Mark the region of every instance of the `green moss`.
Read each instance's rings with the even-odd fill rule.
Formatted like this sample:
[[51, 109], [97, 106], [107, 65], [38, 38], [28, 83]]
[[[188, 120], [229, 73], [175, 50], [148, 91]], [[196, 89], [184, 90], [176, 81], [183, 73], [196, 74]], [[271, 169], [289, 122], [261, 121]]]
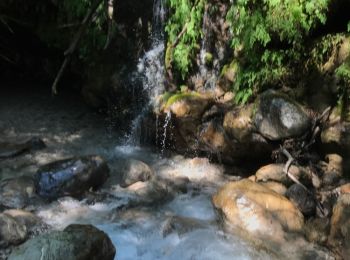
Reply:
[[190, 92], [186, 93], [177, 93], [173, 95], [167, 99], [165, 107], [168, 107], [175, 103], [175, 102], [186, 99], [192, 99], [201, 98], [201, 95], [199, 93], [195, 92]]

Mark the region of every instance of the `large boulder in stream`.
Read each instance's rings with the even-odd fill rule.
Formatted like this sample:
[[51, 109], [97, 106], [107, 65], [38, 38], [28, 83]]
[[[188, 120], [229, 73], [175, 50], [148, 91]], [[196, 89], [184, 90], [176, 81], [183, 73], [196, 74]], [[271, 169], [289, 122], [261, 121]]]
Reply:
[[223, 225], [226, 230], [240, 236], [259, 248], [263, 248], [275, 255], [277, 259], [287, 258], [290, 259], [332, 259], [329, 255], [326, 250], [306, 241], [303, 235], [304, 221], [302, 213], [285, 197], [264, 186], [247, 179], [235, 182], [230, 182], [223, 186], [213, 197], [213, 203], [219, 215]]
[[33, 238], [14, 250], [8, 258], [10, 260], [30, 260], [34, 259], [49, 260], [84, 260], [89, 259], [94, 260], [98, 260], [102, 259], [107, 260], [113, 260], [116, 254], [116, 250], [109, 237], [102, 231], [91, 225], [79, 225], [75, 224], [69, 226], [62, 231], [56, 231]]
[[273, 90], [269, 90], [261, 94], [257, 102], [256, 112], [254, 120], [254, 123], [259, 133], [270, 140], [281, 140], [287, 138], [300, 136], [306, 132], [311, 125], [311, 120], [309, 117], [300, 105], [286, 96]]
[[67, 159], [54, 162], [43, 166], [38, 169], [35, 177], [35, 181], [37, 192], [42, 198], [53, 199], [64, 196], [72, 196], [74, 197], [79, 196], [90, 189], [95, 189], [102, 185], [106, 181], [109, 176], [109, 168], [105, 160], [99, 156], [86, 156], [82, 157]]

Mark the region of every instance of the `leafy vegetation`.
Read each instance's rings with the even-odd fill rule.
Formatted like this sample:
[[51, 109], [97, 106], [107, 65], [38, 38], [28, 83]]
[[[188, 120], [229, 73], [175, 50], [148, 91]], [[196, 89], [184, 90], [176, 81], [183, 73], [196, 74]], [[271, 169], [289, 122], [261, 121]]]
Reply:
[[165, 30], [168, 35], [168, 46], [166, 54], [166, 67], [170, 67], [174, 64], [174, 69], [180, 73], [184, 80], [193, 64], [193, 59], [196, 52], [199, 48], [198, 42], [202, 35], [202, 21], [204, 10], [206, 0], [168, 0], [168, 4], [170, 11], [170, 16], [167, 24]]
[[236, 101], [245, 103], [250, 96], [262, 86], [271, 85], [283, 85], [285, 81], [290, 75], [294, 75], [293, 68], [303, 60], [305, 53], [309, 34], [317, 25], [326, 23], [326, 16], [329, 0], [314, 0], [310, 1], [296, 0], [287, 1], [277, 0], [265, 0], [261, 1], [251, 0], [238, 0], [232, 5], [227, 17], [230, 24], [232, 35], [232, 47], [239, 53], [240, 63], [240, 67], [234, 87], [237, 93], [236, 97]]

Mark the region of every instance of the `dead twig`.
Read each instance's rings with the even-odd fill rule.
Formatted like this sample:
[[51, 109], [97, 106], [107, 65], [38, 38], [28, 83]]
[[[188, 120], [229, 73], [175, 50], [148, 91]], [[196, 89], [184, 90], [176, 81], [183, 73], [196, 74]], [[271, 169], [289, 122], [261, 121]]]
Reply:
[[[283, 172], [295, 183], [299, 185], [309, 194], [313, 197], [314, 197], [314, 194], [304, 185], [290, 172], [289, 173], [289, 169], [291, 165], [295, 159], [292, 156], [286, 149], [281, 147], [281, 150], [282, 152], [288, 159], [286, 163], [284, 169], [283, 167]], [[319, 201], [315, 198], [316, 205], [317, 207], [323, 215], [325, 214], [322, 206]]]
[[65, 58], [55, 79], [51, 88], [52, 90], [52, 94], [55, 95], [57, 94], [57, 87], [58, 83], [71, 59], [72, 55], [75, 51], [80, 41], [82, 36], [85, 32], [91, 21], [98, 7], [101, 3], [104, 0], [96, 0], [88, 11], [84, 18], [82, 23], [78, 31], [75, 35], [70, 45], [64, 54]]

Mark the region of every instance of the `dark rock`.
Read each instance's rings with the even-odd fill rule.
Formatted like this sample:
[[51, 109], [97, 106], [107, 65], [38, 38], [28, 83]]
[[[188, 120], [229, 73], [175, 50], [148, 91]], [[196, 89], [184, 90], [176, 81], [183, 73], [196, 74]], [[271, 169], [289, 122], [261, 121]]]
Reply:
[[0, 182], [0, 204], [6, 208], [23, 208], [27, 206], [30, 202], [30, 200], [36, 196], [35, 191], [35, 187], [34, 180], [29, 177], [22, 176], [17, 178], [6, 179]]
[[6, 247], [10, 245], [16, 245], [22, 243], [27, 238], [28, 232], [27, 234], [27, 229], [25, 225], [18, 222], [16, 219], [9, 215], [1, 213], [0, 216], [0, 248], [2, 247]]
[[29, 259], [58, 260], [65, 259], [84, 260], [88, 259], [95, 260], [105, 259], [106, 260], [111, 260], [115, 258], [116, 250], [108, 236], [103, 232], [91, 225], [79, 225], [75, 224], [69, 226], [63, 231], [56, 231], [33, 238], [14, 250], [9, 257], [9, 260]]
[[37, 172], [35, 178], [35, 183], [37, 190], [37, 192], [42, 198], [53, 199], [64, 196], [80, 196], [91, 188], [95, 189], [102, 185], [106, 181], [109, 176], [109, 168], [105, 160], [98, 156], [87, 156], [81, 157], [57, 161], [40, 167]]
[[42, 149], [46, 147], [45, 143], [39, 138], [38, 137], [34, 137], [29, 140], [23, 143], [0, 143], [0, 159], [11, 158], [32, 150], [38, 150]]
[[287, 97], [273, 90], [269, 90], [260, 95], [257, 106], [257, 110], [254, 119], [254, 123], [259, 133], [271, 140], [279, 140], [287, 138], [299, 136], [305, 133], [309, 128], [311, 124], [311, 120], [299, 104]]
[[140, 181], [144, 182], [150, 180], [154, 175], [153, 170], [145, 163], [141, 161], [133, 159], [131, 159], [126, 161], [121, 170], [122, 178], [120, 185], [122, 187], [126, 187]]
[[306, 216], [312, 216], [315, 214], [316, 210], [316, 203], [314, 197], [304, 189], [301, 185], [297, 184], [293, 184], [292, 186], [287, 189], [286, 195], [292, 202], [297, 207], [298, 207], [301, 212]]

